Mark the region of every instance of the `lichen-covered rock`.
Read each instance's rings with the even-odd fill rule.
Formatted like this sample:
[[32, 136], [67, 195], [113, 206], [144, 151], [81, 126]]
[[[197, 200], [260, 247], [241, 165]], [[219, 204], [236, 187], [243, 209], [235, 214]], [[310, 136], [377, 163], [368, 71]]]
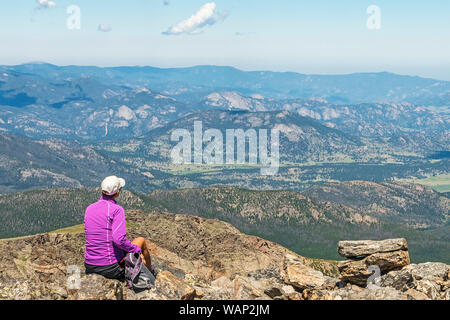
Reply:
[[361, 257], [377, 253], [391, 252], [401, 250], [408, 250], [406, 239], [402, 238], [397, 239], [389, 239], [378, 241], [369, 240], [349, 241], [340, 241], [338, 244], [338, 252], [341, 256], [349, 258]]

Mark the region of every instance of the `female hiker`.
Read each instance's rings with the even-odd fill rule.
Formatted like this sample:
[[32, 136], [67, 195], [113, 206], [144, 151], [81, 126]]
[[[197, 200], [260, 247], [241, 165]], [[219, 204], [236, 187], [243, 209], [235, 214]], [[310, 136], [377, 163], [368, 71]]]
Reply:
[[111, 279], [125, 280], [125, 270], [122, 261], [127, 252], [135, 253], [139, 251], [143, 262], [149, 270], [152, 270], [150, 254], [145, 242], [145, 238], [139, 237], [130, 242], [126, 236], [126, 228], [125, 213], [123, 208], [117, 204], [115, 199], [119, 196], [121, 190], [125, 185], [125, 180], [114, 176], [109, 176], [103, 180], [101, 185], [102, 193], [100, 200], [92, 204], [86, 209], [84, 221], [86, 239], [85, 254], [85, 264], [86, 274], [93, 273], [99, 274]]

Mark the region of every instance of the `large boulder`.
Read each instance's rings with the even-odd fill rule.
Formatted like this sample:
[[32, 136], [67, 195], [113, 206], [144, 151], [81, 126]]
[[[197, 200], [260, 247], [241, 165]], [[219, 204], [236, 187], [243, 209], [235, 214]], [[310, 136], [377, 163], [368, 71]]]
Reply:
[[349, 241], [342, 241], [338, 242], [338, 252], [341, 256], [349, 258], [355, 258], [367, 256], [372, 254], [379, 253], [391, 252], [401, 250], [408, 250], [406, 239], [402, 238], [396, 239], [389, 239], [378, 241], [369, 240]]
[[372, 275], [379, 276], [393, 270], [398, 270], [410, 264], [409, 254], [407, 249], [408, 247], [405, 239], [390, 239], [378, 241], [366, 240], [368, 241], [343, 241], [339, 242], [339, 253], [344, 256], [348, 257], [348, 260], [338, 263], [338, 268], [340, 273], [339, 277], [342, 281], [347, 282], [361, 286], [366, 286]]
[[399, 269], [410, 264], [410, 260], [408, 251], [399, 250], [401, 251], [390, 252], [384, 253], [377, 253], [370, 255], [365, 258], [365, 264], [368, 266], [379, 266], [381, 273], [385, 273], [394, 270]]
[[340, 273], [339, 277], [342, 281], [357, 284], [363, 286], [367, 285], [367, 281], [374, 273], [374, 269], [370, 266], [377, 266], [380, 270], [380, 275], [388, 272], [392, 270], [396, 270], [408, 265], [410, 263], [408, 251], [397, 251], [390, 253], [376, 253], [368, 256], [360, 260], [347, 260], [339, 263], [338, 266]]

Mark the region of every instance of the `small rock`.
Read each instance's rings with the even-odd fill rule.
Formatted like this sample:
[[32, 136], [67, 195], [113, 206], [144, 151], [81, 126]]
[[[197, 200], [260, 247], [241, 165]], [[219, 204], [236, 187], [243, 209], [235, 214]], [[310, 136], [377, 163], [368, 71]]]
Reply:
[[264, 293], [270, 297], [270, 298], [274, 299], [275, 297], [279, 297], [283, 295], [283, 294], [280, 288], [276, 287], [272, 287], [270, 288], [266, 288], [268, 289], [264, 290]]
[[429, 280], [418, 280], [414, 290], [416, 290], [424, 294], [429, 298], [433, 300], [436, 300], [440, 295], [440, 286], [436, 283]]
[[446, 300], [450, 300], [450, 289], [447, 289], [443, 295], [443, 299]]
[[270, 299], [270, 297], [266, 295], [263, 291], [258, 288], [256, 283], [251, 281], [248, 277], [236, 276], [232, 283], [233, 283], [233, 292], [232, 299], [235, 300], [263, 299]]
[[392, 287], [396, 289], [401, 291], [405, 291], [411, 288], [414, 288], [416, 284], [411, 272], [408, 271], [407, 268], [403, 268], [402, 270], [392, 271], [386, 274], [381, 277], [379, 285], [385, 287]]
[[409, 289], [404, 293], [407, 294], [409, 300], [429, 300], [429, 297], [423, 293], [418, 291], [414, 289]]
[[80, 282], [80, 289], [72, 289], [68, 290], [68, 299], [73, 300], [119, 300], [123, 299], [123, 292], [124, 284], [116, 280], [107, 279], [100, 275], [94, 274], [89, 274], [81, 277]]
[[55, 284], [51, 284], [48, 289], [48, 290], [61, 298], [66, 299], [68, 296], [67, 290], [64, 288], [60, 286]]
[[211, 287], [224, 288], [222, 289], [226, 288], [227, 289], [232, 288], [232, 281], [228, 278], [224, 276], [221, 277], [211, 282]]
[[302, 295], [298, 292], [297, 292], [293, 286], [289, 285], [284, 285], [286, 286], [282, 286], [280, 291], [281, 291], [284, 297], [289, 300], [301, 300], [303, 299]]
[[447, 281], [437, 281], [438, 283], [441, 287], [441, 291], [445, 291], [450, 288], [450, 280], [445, 280]]
[[192, 300], [196, 297], [196, 292], [194, 288], [176, 277], [168, 271], [163, 271], [158, 274], [156, 279], [155, 284], [156, 291], [162, 293], [170, 299]]
[[284, 269], [285, 277], [284, 281], [289, 284], [301, 290], [306, 289], [310, 289], [322, 286], [325, 283], [326, 279], [321, 272], [304, 265], [298, 260], [294, 257], [290, 255], [286, 255], [285, 260]]
[[340, 288], [342, 286], [344, 286], [342, 281], [341, 281], [337, 278], [327, 278], [323, 284], [324, 285], [321, 285], [319, 289], [324, 290], [332, 290]]

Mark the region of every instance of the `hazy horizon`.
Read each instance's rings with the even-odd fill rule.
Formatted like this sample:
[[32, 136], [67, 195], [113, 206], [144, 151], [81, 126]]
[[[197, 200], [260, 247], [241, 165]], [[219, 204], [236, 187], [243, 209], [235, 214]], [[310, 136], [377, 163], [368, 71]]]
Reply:
[[[304, 74], [345, 74], [389, 71], [388, 72], [450, 81], [450, 21], [448, 17], [450, 2], [442, 0], [418, 1], [356, 0], [280, 1], [196, 0], [185, 1], [177, 0], [135, 0], [126, 2], [99, 0], [95, 1], [79, 0], [38, 0], [8, 1], [0, 0], [0, 40], [2, 44], [0, 59], [4, 64], [15, 65], [30, 61], [48, 61], [56, 65], [72, 65], [123, 66], [127, 65], [156, 66], [163, 68], [202, 65], [232, 66], [247, 71], [270, 70], [276, 72], [296, 72]], [[370, 29], [369, 25], [373, 16], [372, 7], [378, 8], [379, 29]], [[77, 9], [79, 20], [75, 19]]]
[[201, 64], [188, 65], [172, 66], [144, 65], [121, 64], [115, 65], [105, 65], [83, 64], [58, 64], [45, 61], [29, 61], [27, 62], [12, 64], [6, 64], [0, 63], [0, 66], [4, 66], [13, 67], [23, 65], [29, 65], [46, 64], [58, 67], [70, 67], [74, 66], [79, 67], [113, 68], [124, 67], [139, 67], [143, 68], [147, 67], [161, 69], [177, 69], [203, 67], [215, 67], [232, 68], [244, 72], [263, 72], [286, 73], [293, 73], [310, 76], [320, 75], [321, 76], [349, 75], [360, 74], [378, 74], [383, 73], [394, 74], [399, 76], [416, 77], [441, 81], [450, 81], [450, 80], [434, 77], [430, 77], [417, 74], [411, 74], [399, 73], [388, 70], [376, 71], [356, 71], [352, 72], [330, 73], [321, 72], [313, 73], [308, 73], [299, 71], [285, 70], [257, 69], [251, 69], [230, 65]]

